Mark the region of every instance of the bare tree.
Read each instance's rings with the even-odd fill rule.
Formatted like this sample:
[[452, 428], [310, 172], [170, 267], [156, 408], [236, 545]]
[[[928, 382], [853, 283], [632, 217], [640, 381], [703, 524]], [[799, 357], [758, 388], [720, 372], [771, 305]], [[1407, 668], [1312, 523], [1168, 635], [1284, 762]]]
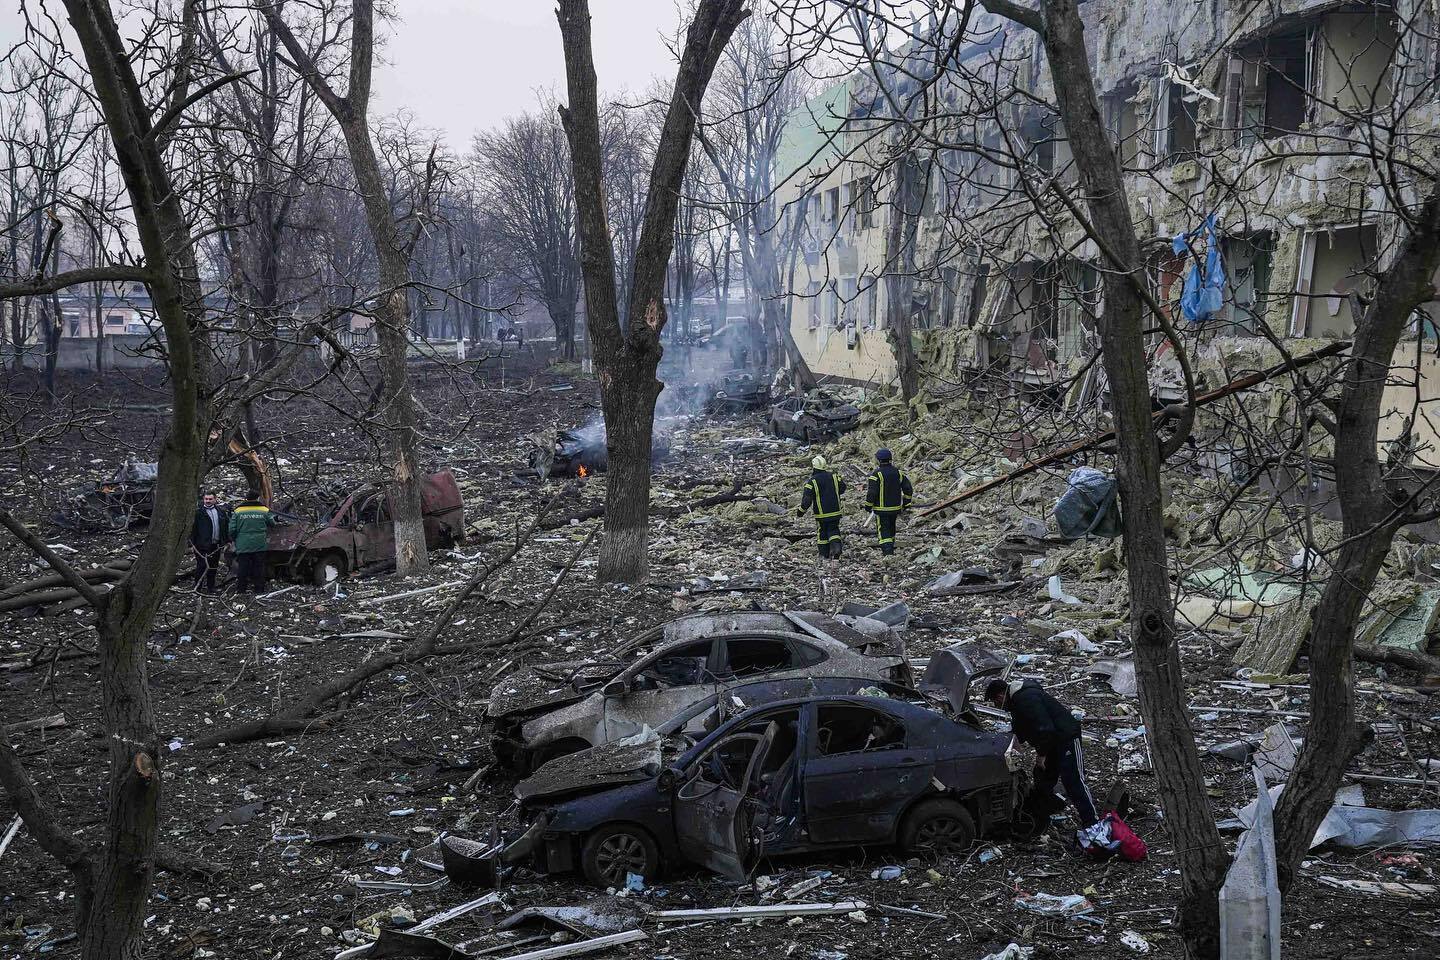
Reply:
[[786, 238], [774, 184], [776, 162], [788, 118], [804, 97], [800, 71], [789, 69], [779, 47], [779, 34], [773, 22], [755, 17], [742, 24], [718, 66], [712, 93], [710, 119], [697, 134], [724, 195], [727, 215], [737, 228], [739, 253], [748, 284], [758, 301], [768, 335], [780, 344], [795, 383], [802, 390], [813, 388], [816, 380], [792, 335], [781, 276], [784, 249], [798, 241], [794, 231]]
[[565, 359], [573, 359], [576, 315], [580, 282], [573, 182], [570, 175], [568, 146], [552, 102], [541, 99], [541, 113], [508, 120], [498, 130], [475, 135], [473, 153], [481, 193], [477, 200], [487, 208], [514, 277], [526, 293], [543, 303], [555, 328], [557, 345]]
[[134, 68], [145, 55], [126, 46], [107, 3], [97, 0], [66, 0], [66, 10], [79, 42], [95, 101], [103, 114], [129, 198], [145, 265], [118, 265], [48, 273], [44, 257], [28, 280], [0, 286], [0, 299], [47, 295], [67, 287], [99, 281], [143, 281], [150, 289], [158, 319], [164, 330], [172, 406], [170, 427], [161, 452], [153, 521], [131, 570], [106, 594], [98, 591], [9, 513], [0, 512], [0, 523], [74, 587], [95, 611], [101, 669], [101, 714], [110, 761], [105, 837], [100, 854], [55, 821], [11, 748], [0, 737], [0, 779], [37, 842], [75, 875], [82, 956], [89, 960], [137, 957], [156, 859], [164, 750], [159, 741], [146, 672], [146, 645], [157, 608], [168, 589], [186, 535], [193, 498], [205, 459], [211, 416], [208, 348], [194, 242], [165, 156], [168, 144], [186, 109], [213, 86], [191, 90], [195, 25], [194, 4], [186, 4], [173, 45], [151, 47], [165, 52], [164, 70], [168, 95], [153, 109]]
[[379, 267], [379, 289], [374, 302], [381, 359], [382, 407], [390, 432], [397, 574], [402, 576], [429, 567], [421, 501], [421, 478], [418, 460], [417, 412], [406, 369], [410, 324], [409, 293], [409, 257], [417, 233], [408, 240], [402, 235], [371, 136], [368, 120], [374, 48], [374, 0], [356, 0], [351, 11], [347, 90], [338, 94], [326, 71], [283, 19], [284, 4], [263, 7], [264, 18], [286, 49], [298, 71], [338, 123], [344, 136]]
[[666, 117], [655, 151], [642, 226], [635, 248], [633, 279], [628, 298], [628, 316], [623, 323], [615, 280], [615, 252], [608, 223], [604, 187], [605, 155], [592, 50], [588, 0], [561, 0], [557, 10], [565, 54], [568, 102], [560, 113], [569, 142], [579, 220], [587, 321], [598, 367], [609, 458], [605, 535], [600, 557], [600, 576], [607, 581], [639, 582], [647, 573], [650, 470], [655, 402], [663, 385], [655, 377], [662, 351], [659, 338], [665, 324], [664, 281], [673, 241], [674, 218], [700, 104], [716, 63], [731, 35], [750, 13], [742, 0], [702, 0], [689, 27]]

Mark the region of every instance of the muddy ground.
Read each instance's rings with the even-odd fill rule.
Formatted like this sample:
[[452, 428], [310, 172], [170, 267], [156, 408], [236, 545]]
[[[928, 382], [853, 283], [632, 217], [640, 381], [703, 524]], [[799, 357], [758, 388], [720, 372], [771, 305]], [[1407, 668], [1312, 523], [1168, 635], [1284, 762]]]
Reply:
[[[733, 511], [699, 511], [656, 522], [651, 584], [635, 589], [596, 585], [592, 550], [514, 644], [430, 661], [375, 678], [335, 718], [281, 738], [205, 750], [189, 745], [210, 732], [284, 706], [309, 684], [349, 668], [387, 641], [333, 636], [378, 628], [413, 636], [445, 603], [446, 592], [378, 604], [366, 600], [466, 577], [505, 549], [509, 539], [561, 487], [520, 475], [531, 433], [589, 421], [598, 410], [593, 382], [513, 362], [464, 382], [422, 374], [418, 390], [434, 424], [463, 424], [463, 431], [433, 437], [426, 458], [457, 471], [465, 493], [471, 538], [422, 577], [347, 579], [336, 596], [307, 584], [265, 601], [201, 598], [178, 582], [156, 624], [149, 663], [162, 735], [175, 748], [165, 761], [164, 846], [225, 868], [217, 877], [157, 873], [146, 956], [243, 958], [326, 957], [348, 946], [356, 925], [382, 911], [423, 918], [476, 896], [450, 887], [416, 893], [361, 891], [348, 879], [432, 881], [414, 854], [442, 832], [481, 834], [509, 807], [512, 782], [493, 765], [482, 709], [491, 685], [521, 662], [603, 653], [640, 629], [683, 611], [729, 605], [814, 606], [816, 583], [807, 520], [748, 522]], [[852, 513], [843, 595], [868, 604], [907, 600], [921, 624], [908, 637], [914, 657], [973, 636], [1033, 659], [1021, 666], [1086, 714], [1088, 772], [1097, 793], [1122, 774], [1145, 810], [1132, 824], [1151, 849], [1145, 863], [1095, 862], [1071, 848], [1057, 829], [1035, 844], [983, 843], [965, 859], [930, 865], [900, 861], [891, 849], [762, 864], [754, 884], [741, 886], [685, 870], [631, 899], [662, 909], [767, 903], [774, 889], [823, 871], [814, 900], [864, 900], [871, 908], [854, 916], [645, 928], [652, 938], [611, 954], [638, 957], [981, 957], [1014, 941], [1046, 955], [1105, 958], [1130, 955], [1142, 938], [1153, 956], [1180, 956], [1173, 909], [1178, 878], [1141, 740], [1124, 738], [1138, 723], [1138, 705], [1082, 672], [1091, 659], [1028, 625], [1055, 613], [1042, 580], [1001, 595], [933, 598], [922, 589], [936, 574], [973, 563], [994, 565], [995, 528], [1016, 509], [999, 493], [968, 508], [982, 520], [947, 534], [905, 529], [901, 555], [883, 563]], [[37, 617], [8, 615], [0, 649], [0, 724], [63, 714], [65, 726], [11, 736], [26, 765], [65, 823], [86, 836], [99, 836], [106, 778], [91, 635], [80, 612]], [[66, 388], [87, 424], [0, 463], [4, 500], [12, 511], [87, 562], [129, 555], [140, 533], [81, 535], [45, 523], [61, 492], [127, 456], [152, 457], [163, 431], [165, 396], [158, 379], [69, 380]], [[1318, 876], [1440, 883], [1440, 853], [1424, 850], [1351, 851], [1319, 848], [1285, 906], [1284, 941], [1289, 956], [1420, 958], [1440, 953], [1437, 899], [1384, 899], [1323, 887]], [[657, 500], [679, 505], [741, 484], [755, 492], [783, 470], [798, 477], [809, 452], [724, 442], [760, 434], [759, 417], [721, 421], [704, 417], [678, 427], [657, 485]], [[22, 830], [0, 861], [0, 957], [67, 956], [74, 951], [69, 877]], [[260, 418], [285, 492], [298, 492], [315, 479], [373, 476], [374, 454], [320, 407], [299, 402], [268, 407]], [[542, 532], [445, 633], [446, 642], [503, 638], [523, 619], [589, 531], [584, 522]], [[1193, 704], [1305, 711], [1305, 690], [1233, 691], [1223, 638], [1190, 635], [1184, 649]], [[1357, 764], [1369, 772], [1413, 777], [1413, 757], [1440, 757], [1435, 731], [1401, 720], [1400, 735], [1382, 733]], [[1392, 708], [1434, 719], [1440, 707], [1393, 670], [1386, 685], [1360, 664], [1365, 720], [1394, 722]], [[609, 898], [576, 878], [523, 875], [502, 891], [505, 907], [595, 903]], [[1254, 797], [1243, 765], [1209, 756], [1204, 762], [1218, 819]], [[1017, 894], [1085, 894], [1096, 906], [1090, 923], [1038, 917], [1013, 905]], [[1204, 745], [1258, 732], [1271, 720], [1243, 714], [1204, 715], [1198, 730]], [[483, 910], [437, 930], [443, 939], [480, 948], [505, 943]], [[687, 583], [760, 570], [770, 578], [761, 592], [688, 595]], [[1438, 805], [1412, 788], [1366, 785], [1369, 803], [1394, 808]], [[13, 542], [0, 552], [0, 584], [36, 577], [39, 565]], [[1087, 605], [1113, 605], [1116, 574], [1065, 584]], [[598, 504], [604, 480], [589, 480], [555, 505], [557, 517]], [[871, 879], [877, 867], [899, 862], [898, 880]], [[944, 919], [884, 912], [879, 905], [915, 909]], [[224, 476], [228, 494], [240, 495], [239, 476]], [[0, 831], [14, 813], [0, 797]], [[12, 398], [34, 384], [11, 380]], [[913, 558], [938, 543], [942, 557]]]

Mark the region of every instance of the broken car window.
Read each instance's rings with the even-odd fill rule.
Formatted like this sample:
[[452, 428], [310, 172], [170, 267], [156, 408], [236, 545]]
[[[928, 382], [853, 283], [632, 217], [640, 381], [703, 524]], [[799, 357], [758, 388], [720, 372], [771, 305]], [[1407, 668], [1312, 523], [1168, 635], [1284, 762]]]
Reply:
[[818, 708], [817, 749], [821, 756], [853, 752], [903, 748], [905, 744], [904, 726], [892, 716], [868, 708], [851, 705], [823, 705]]
[[734, 679], [793, 669], [797, 666], [795, 653], [784, 640], [760, 637], [726, 639], [725, 644], [725, 656], [720, 673], [721, 679]]
[[706, 639], [671, 649], [648, 664], [642, 664], [637, 671], [632, 686], [633, 690], [647, 690], [665, 687], [701, 684], [707, 679], [707, 666], [711, 642]]

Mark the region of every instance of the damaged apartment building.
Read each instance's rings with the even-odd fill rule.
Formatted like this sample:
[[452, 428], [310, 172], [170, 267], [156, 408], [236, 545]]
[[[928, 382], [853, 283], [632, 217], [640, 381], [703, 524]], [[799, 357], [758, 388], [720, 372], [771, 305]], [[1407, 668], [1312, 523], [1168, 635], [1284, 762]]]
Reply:
[[[1235, 369], [1227, 355], [1270, 356], [1261, 324], [1275, 336], [1303, 342], [1344, 338], [1353, 330], [1353, 314], [1398, 239], [1388, 191], [1415, 181], [1404, 170], [1422, 168], [1433, 178], [1440, 130], [1436, 100], [1440, 53], [1433, 5], [1317, 2], [1160, 4], [1093, 0], [1081, 6], [1103, 117], [1123, 168], [1152, 286], [1161, 302], [1172, 306], [1203, 372]], [[788, 234], [780, 270], [790, 292], [792, 332], [814, 373], [859, 383], [887, 383], [896, 373], [887, 313], [886, 263], [913, 264], [909, 317], [922, 358], [988, 389], [1026, 392], [1073, 404], [1093, 398], [1097, 319], [1104, 310], [1099, 251], [1046, 189], [1051, 178], [1073, 189], [1078, 179], [1035, 34], [991, 15], [976, 13], [956, 56], [946, 59], [947, 39], [913, 40], [893, 64], [861, 68], [793, 113], [776, 167]], [[1440, 440], [1422, 413], [1440, 394], [1434, 323], [1440, 304], [1427, 304], [1396, 353], [1392, 409], [1416, 410], [1417, 441], [1436, 458]], [[894, 250], [895, 141], [917, 127], [926, 130], [914, 149], [926, 174], [911, 251]], [[1196, 323], [1178, 308], [1185, 273], [1205, 261], [1211, 244], [1220, 254], [1223, 306]], [[1168, 343], [1156, 339], [1151, 370], [1158, 400], [1184, 395]], [[1400, 169], [1392, 181], [1375, 175], [1376, 165]], [[906, 121], [894, 120], [898, 103], [906, 103]]]

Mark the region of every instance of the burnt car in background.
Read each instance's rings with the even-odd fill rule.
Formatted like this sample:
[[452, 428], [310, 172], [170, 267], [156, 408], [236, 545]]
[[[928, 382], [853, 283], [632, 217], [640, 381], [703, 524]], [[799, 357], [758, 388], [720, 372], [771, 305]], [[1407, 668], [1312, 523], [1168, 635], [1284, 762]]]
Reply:
[[657, 740], [610, 744], [611, 756], [592, 758], [586, 777], [556, 778], [550, 769], [571, 759], [556, 760], [516, 788], [526, 829], [505, 858], [512, 863], [523, 857], [547, 873], [579, 869], [596, 885], [622, 887], [630, 873], [652, 880], [664, 870], [689, 862], [742, 881], [761, 857], [867, 845], [896, 845], [907, 854], [937, 858], [964, 853], [977, 838], [1010, 823], [1020, 810], [1025, 783], [1006, 763], [1011, 734], [986, 732], [970, 720], [948, 716], [918, 699], [868, 695], [819, 695], [758, 706], [732, 718], [675, 758], [666, 759]]
[[517, 672], [495, 688], [487, 706], [487, 717], [495, 723], [492, 744], [498, 760], [526, 772], [552, 759], [638, 734], [647, 726], [653, 729], [685, 708], [720, 691], [754, 679], [834, 676], [910, 682], [910, 670], [901, 633], [877, 620], [804, 611], [779, 612], [739, 611], [685, 616], [646, 633], [614, 659], [602, 661], [570, 661], [536, 665]]
[[[608, 454], [604, 424], [598, 421], [583, 427], [556, 431], [553, 442], [546, 437], [536, 438], [529, 453], [528, 465], [541, 480], [557, 477], [583, 477], [608, 470]], [[652, 464], [657, 464], [670, 453], [668, 430], [656, 430], [652, 435]]]
[[715, 384], [715, 390], [707, 404], [708, 411], [712, 413], [740, 414], [762, 409], [770, 403], [771, 393], [769, 384], [747, 371], [737, 370], [722, 375]]
[[[282, 523], [270, 529], [267, 560], [273, 574], [325, 584], [356, 571], [393, 562], [395, 553], [394, 508], [388, 487], [370, 483], [332, 501], [334, 505], [309, 518], [289, 512], [276, 511]], [[464, 542], [465, 534], [463, 500], [453, 473], [446, 469], [424, 476], [421, 487], [421, 506], [427, 548], [436, 549]]]
[[776, 437], [791, 438], [806, 443], [821, 440], [831, 440], [855, 428], [859, 422], [860, 412], [858, 407], [825, 393], [813, 393], [805, 396], [785, 398], [771, 407], [768, 422], [769, 432]]

